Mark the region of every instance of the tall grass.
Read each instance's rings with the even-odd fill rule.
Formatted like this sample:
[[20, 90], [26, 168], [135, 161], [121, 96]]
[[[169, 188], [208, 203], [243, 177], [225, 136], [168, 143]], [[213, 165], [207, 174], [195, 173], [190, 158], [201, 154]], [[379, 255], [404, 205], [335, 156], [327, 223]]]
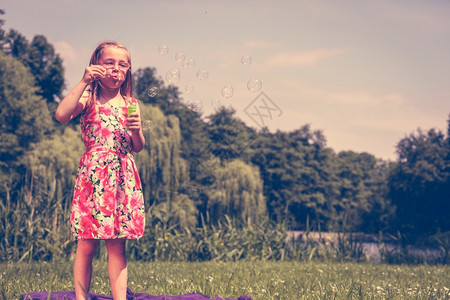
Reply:
[[[128, 257], [135, 260], [150, 261], [187, 261], [191, 262], [210, 261], [232, 262], [239, 261], [278, 261], [297, 260], [301, 261], [364, 262], [368, 261], [367, 253], [363, 251], [362, 242], [359, 237], [350, 233], [339, 233], [332, 240], [325, 234], [314, 235], [307, 231], [303, 233], [302, 239], [294, 239], [288, 236], [285, 224], [272, 222], [266, 218], [262, 218], [258, 221], [243, 223], [226, 217], [224, 221], [215, 225], [211, 222], [205, 221], [201, 226], [191, 227], [171, 223], [158, 217], [172, 212], [155, 213], [153, 206], [146, 211], [147, 226], [144, 237], [137, 241], [130, 241], [127, 245]], [[12, 200], [6, 184], [6, 192], [0, 201], [0, 262], [18, 262], [49, 261], [53, 259], [66, 259], [72, 256], [76, 249], [76, 241], [71, 237], [69, 222], [70, 209], [69, 196], [52, 175], [53, 180], [39, 184], [39, 189], [35, 187], [35, 178], [32, 173], [26, 175], [27, 180], [17, 200]], [[442, 240], [437, 251], [438, 255], [424, 259], [417, 258], [411, 259], [415, 255], [406, 248], [400, 252], [391, 250], [387, 247], [381, 248], [381, 262], [396, 263], [409, 263], [448, 264], [448, 240]], [[98, 258], [106, 256], [104, 247], [99, 250]]]
[[48, 184], [49, 190], [40, 190], [39, 196], [36, 196], [34, 183], [35, 179], [32, 173], [26, 175], [27, 182], [19, 194], [18, 199], [11, 199], [11, 192], [5, 184], [5, 198], [0, 199], [0, 214], [1, 218], [0, 227], [0, 261], [13, 262], [40, 260], [50, 260], [54, 257], [65, 257], [71, 253], [74, 247], [75, 243], [70, 236], [68, 223], [70, 211], [66, 200], [67, 196], [60, 194], [56, 187], [57, 183], [55, 182]]

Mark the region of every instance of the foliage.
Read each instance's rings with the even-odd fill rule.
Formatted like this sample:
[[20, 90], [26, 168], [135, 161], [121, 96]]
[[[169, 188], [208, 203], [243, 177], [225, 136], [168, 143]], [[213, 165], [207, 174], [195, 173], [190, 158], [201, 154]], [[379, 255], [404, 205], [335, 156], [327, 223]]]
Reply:
[[135, 155], [137, 164], [138, 165], [144, 188], [145, 197], [150, 200], [150, 205], [164, 201], [170, 196], [170, 191], [177, 191], [176, 186], [178, 181], [186, 176], [186, 166], [184, 160], [179, 157], [181, 139], [178, 119], [173, 116], [165, 116], [159, 108], [149, 105], [140, 105], [142, 119], [151, 122], [150, 128], [143, 133], [146, 139], [146, 147], [139, 153]]
[[276, 221], [288, 220], [291, 228], [305, 228], [307, 218], [315, 221], [314, 227], [317, 228], [318, 224], [326, 222], [333, 213], [333, 202], [336, 198], [335, 178], [333, 172], [332, 153], [322, 145], [320, 132], [312, 133], [308, 125], [289, 133], [277, 132], [273, 134], [268, 132], [262, 132], [253, 147], [255, 152], [251, 161], [260, 168], [264, 185], [264, 193], [266, 197], [269, 216]]
[[45, 100], [35, 94], [34, 79], [25, 67], [15, 59], [6, 56], [0, 51], [0, 98], [1, 102], [0, 113], [0, 127], [2, 128], [1, 139], [1, 151], [2, 161], [8, 160], [12, 160], [26, 151], [31, 143], [38, 141], [51, 129], [52, 125]]
[[229, 162], [224, 162], [222, 167], [218, 161], [217, 166], [211, 170], [214, 177], [214, 182], [206, 192], [208, 196], [207, 211], [213, 222], [221, 221], [226, 215], [244, 221], [248, 220], [254, 222], [266, 213], [266, 207], [265, 200], [262, 193], [262, 183], [260, 178], [259, 169], [247, 164], [240, 160], [236, 159]]
[[389, 181], [389, 192], [393, 202], [396, 206], [396, 227], [403, 233], [409, 236], [410, 242], [426, 236], [442, 232], [450, 231], [450, 221], [448, 217], [448, 211], [450, 211], [450, 150], [449, 141], [450, 137], [446, 137], [442, 132], [432, 129], [425, 133], [420, 129], [415, 133], [411, 134], [400, 141], [397, 146], [399, 161], [390, 174]]
[[352, 151], [343, 151], [338, 154], [339, 161], [339, 165], [337, 169], [337, 175], [340, 181], [339, 188], [340, 200], [336, 206], [336, 210], [337, 214], [342, 214], [346, 217], [341, 221], [340, 227], [349, 230], [359, 229], [361, 231], [368, 233], [375, 233], [386, 230], [388, 223], [394, 212], [390, 209], [391, 205], [387, 196], [387, 187], [385, 184], [389, 168], [389, 164], [381, 160], [377, 159], [372, 155], [367, 153], [356, 153]]
[[36, 94], [46, 99], [48, 104], [54, 106], [55, 100], [62, 98], [62, 93], [65, 87], [63, 62], [59, 55], [55, 51], [53, 45], [48, 42], [45, 36], [41, 35], [35, 35], [30, 43], [24, 36], [14, 29], [11, 29], [1, 37], [1, 46], [0, 50], [7, 55], [15, 58], [28, 68], [34, 79], [37, 89]]
[[73, 244], [70, 239], [68, 225], [71, 201], [69, 201], [75, 178], [76, 160], [80, 158], [84, 148], [82, 144], [80, 135], [68, 127], [63, 135], [54, 135], [51, 139], [47, 139], [33, 145], [24, 158], [27, 169], [26, 180], [17, 197], [12, 196], [10, 188], [6, 190], [6, 197], [2, 197], [0, 203], [0, 211], [2, 218], [0, 225], [0, 261], [47, 260], [53, 257], [64, 257], [70, 251]]
[[24, 163], [22, 159], [23, 155], [28, 151], [32, 143], [37, 143], [45, 137], [52, 129], [53, 125], [49, 116], [49, 112], [45, 100], [35, 94], [34, 79], [25, 67], [14, 58], [6, 56], [0, 51], [0, 153], [0, 196], [2, 200], [8, 197], [15, 201], [21, 191], [25, 173]]
[[230, 161], [238, 158], [246, 162], [250, 161], [252, 151], [251, 146], [256, 136], [256, 133], [245, 125], [242, 121], [234, 117], [235, 111], [234, 109], [222, 107], [218, 111], [208, 117], [208, 131], [210, 143], [205, 151], [206, 152], [210, 152], [213, 156], [218, 158], [222, 161]]

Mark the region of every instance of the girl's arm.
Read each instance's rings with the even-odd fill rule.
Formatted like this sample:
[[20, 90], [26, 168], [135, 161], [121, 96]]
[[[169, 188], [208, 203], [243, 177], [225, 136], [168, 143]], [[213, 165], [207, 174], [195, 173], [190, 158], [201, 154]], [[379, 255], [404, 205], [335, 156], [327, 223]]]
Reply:
[[75, 117], [82, 112], [86, 104], [88, 98], [88, 94], [89, 93], [85, 92], [87, 86], [94, 80], [103, 77], [105, 72], [104, 68], [100, 66], [93, 65], [86, 68], [82, 79], [71, 91], [59, 104], [55, 113], [55, 117], [59, 122], [63, 123], [67, 123]]
[[131, 140], [132, 138], [131, 148], [133, 152], [140, 152], [143, 148], [145, 144], [145, 138], [143, 134], [142, 129], [140, 114], [140, 109], [138, 103], [136, 103], [136, 112], [131, 114], [127, 120], [127, 128], [132, 130], [131, 133]]

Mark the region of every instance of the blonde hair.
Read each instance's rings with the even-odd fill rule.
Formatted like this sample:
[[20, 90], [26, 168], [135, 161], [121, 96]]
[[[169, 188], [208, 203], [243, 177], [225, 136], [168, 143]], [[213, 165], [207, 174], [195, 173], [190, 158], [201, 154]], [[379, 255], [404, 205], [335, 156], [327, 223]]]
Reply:
[[[126, 72], [125, 79], [120, 88], [120, 92], [122, 96], [125, 100], [127, 105], [131, 101], [132, 91], [132, 79], [131, 64], [131, 60], [129, 52], [125, 46], [117, 42], [113, 41], [104, 41], [99, 44], [95, 49], [90, 59], [89, 65], [98, 65], [101, 57], [105, 48], [110, 47], [116, 47], [125, 50], [127, 54], [130, 67]], [[93, 104], [94, 99], [100, 99], [100, 90], [99, 88], [100, 84], [98, 80], [94, 80], [91, 84], [89, 92], [90, 92], [90, 95], [88, 103], [89, 106]]]

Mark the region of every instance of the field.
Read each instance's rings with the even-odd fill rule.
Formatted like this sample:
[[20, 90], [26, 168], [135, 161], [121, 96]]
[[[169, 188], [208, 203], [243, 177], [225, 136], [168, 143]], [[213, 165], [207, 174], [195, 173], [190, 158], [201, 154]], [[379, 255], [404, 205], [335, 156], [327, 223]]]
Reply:
[[[218, 296], [231, 298], [246, 295], [255, 299], [450, 299], [450, 268], [446, 266], [420, 266], [350, 263], [300, 262], [296, 261], [288, 262], [247, 261], [241, 262], [202, 262], [198, 263], [178, 262], [143, 262], [129, 261], [129, 287], [133, 292], [140, 293], [175, 295], [190, 293], [199, 293], [209, 296]], [[51, 291], [72, 290], [72, 261], [57, 261], [56, 262], [4, 264], [0, 264], [0, 298], [5, 299], [20, 299], [20, 294], [35, 291]], [[94, 260], [94, 273], [92, 281], [91, 292], [109, 294], [109, 285], [106, 262], [102, 259]]]

